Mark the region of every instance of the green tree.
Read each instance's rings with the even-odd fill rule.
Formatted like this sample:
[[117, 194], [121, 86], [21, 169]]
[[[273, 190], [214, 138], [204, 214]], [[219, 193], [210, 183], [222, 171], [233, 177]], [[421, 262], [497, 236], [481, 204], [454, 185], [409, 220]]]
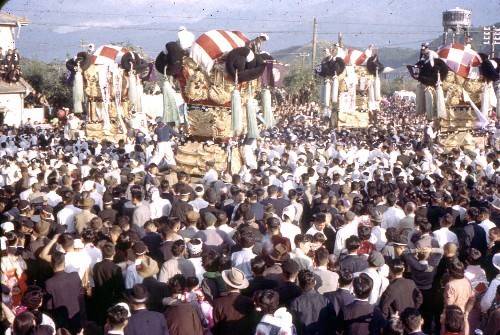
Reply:
[[21, 66], [23, 73], [23, 78], [38, 92], [40, 92], [47, 97], [48, 102], [53, 106], [57, 108], [62, 107], [69, 107], [72, 103], [72, 87], [66, 83], [66, 73], [67, 71], [64, 63], [55, 61], [48, 63], [27, 59], [21, 59]]

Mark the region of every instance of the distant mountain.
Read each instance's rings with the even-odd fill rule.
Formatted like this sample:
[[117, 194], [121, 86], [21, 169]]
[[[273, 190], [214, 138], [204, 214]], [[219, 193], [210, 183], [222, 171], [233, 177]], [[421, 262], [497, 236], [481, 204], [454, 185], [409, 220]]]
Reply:
[[[385, 66], [389, 66], [396, 69], [400, 72], [401, 68], [408, 64], [412, 64], [416, 62], [418, 58], [420, 45], [416, 44], [413, 48], [389, 47], [385, 47], [378, 49], [381, 61]], [[281, 62], [293, 64], [300, 64], [304, 55], [309, 55], [305, 59], [306, 65], [311, 63], [312, 45], [310, 43], [305, 45], [294, 46], [272, 52], [272, 55]], [[489, 45], [483, 43], [483, 34], [482, 27], [476, 27], [471, 29], [472, 44], [475, 51], [489, 53]], [[323, 50], [328, 46], [331, 46], [333, 42], [323, 41], [318, 41], [316, 63], [319, 63], [324, 54]], [[435, 50], [442, 44], [442, 35], [430, 41], [431, 48]], [[363, 51], [365, 47], [353, 47]], [[456, 42], [463, 42], [463, 40], [459, 37]], [[493, 25], [500, 27], [500, 22]]]

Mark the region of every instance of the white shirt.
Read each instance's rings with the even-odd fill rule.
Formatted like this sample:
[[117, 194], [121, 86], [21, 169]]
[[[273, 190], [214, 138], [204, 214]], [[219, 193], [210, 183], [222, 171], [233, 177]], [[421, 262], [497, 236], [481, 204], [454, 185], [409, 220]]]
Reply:
[[236, 252], [231, 255], [231, 260], [232, 266], [233, 266], [239, 269], [244, 272], [245, 276], [249, 280], [253, 278], [253, 274], [251, 270], [251, 266], [250, 261], [257, 256], [253, 253], [251, 246], [250, 248], [244, 248], [240, 251]]
[[195, 274], [199, 281], [201, 283], [203, 279], [203, 274], [207, 271], [203, 268], [202, 263], [202, 257], [198, 257], [194, 258], [189, 258], [188, 260], [193, 266], [195, 270]]
[[225, 224], [218, 226], [216, 229], [225, 233], [226, 233], [231, 240], [235, 232], [235, 229], [231, 227], [227, 224]]
[[446, 227], [443, 227], [433, 232], [433, 235], [439, 244], [440, 248], [443, 248], [446, 243], [451, 242], [456, 243], [454, 244], [458, 245], [458, 239], [456, 235], [456, 234], [451, 231]]
[[497, 274], [496, 278], [492, 280], [492, 281], [489, 286], [488, 289], [482, 298], [480, 303], [481, 311], [484, 313], [488, 311], [488, 310], [491, 306], [494, 299], [496, 295], [497, 286], [499, 286], [500, 284], [500, 274]]
[[81, 250], [82, 251], [73, 251], [65, 253], [65, 272], [69, 273], [74, 272], [78, 272], [80, 279], [83, 279], [85, 273], [90, 267], [92, 261], [89, 255], [85, 251]]
[[280, 227], [280, 231], [281, 235], [289, 240], [293, 251], [295, 248], [295, 244], [294, 242], [295, 236], [301, 233], [301, 229], [299, 227], [292, 223], [288, 221], [283, 221]]
[[385, 246], [387, 242], [386, 233], [386, 229], [383, 228], [379, 226], [373, 226], [372, 230], [371, 231], [371, 236], [369, 240], [370, 243], [374, 244], [376, 250], [381, 251], [384, 246]]
[[397, 229], [398, 222], [406, 216], [403, 210], [400, 208], [393, 206], [388, 208], [387, 209], [383, 215], [383, 219], [381, 225], [381, 227], [386, 229], [390, 227], [396, 227]]
[[57, 223], [61, 225], [65, 225], [66, 227], [66, 232], [70, 233], [74, 233], [76, 231], [75, 228], [75, 221], [74, 219], [76, 214], [80, 213], [82, 210], [78, 208], [71, 204], [72, 205], [66, 205], [62, 210], [57, 213]]
[[90, 267], [93, 268], [93, 266], [97, 263], [102, 261], [102, 253], [100, 249], [95, 246], [91, 243], [87, 243], [89, 244], [86, 244], [83, 250], [89, 256], [91, 260]]
[[387, 287], [389, 283], [387, 278], [383, 277], [376, 269], [370, 267], [360, 273], [366, 273], [373, 281], [373, 288], [367, 301], [372, 305], [377, 304], [381, 296]]
[[172, 207], [170, 201], [167, 199], [159, 198], [154, 200], [149, 204], [151, 219], [155, 219], [159, 218], [163, 216], [167, 216], [168, 217], [170, 213]]
[[358, 234], [357, 229], [358, 231], [358, 224], [357, 220], [353, 220], [353, 221], [345, 225], [339, 229], [336, 235], [334, 250], [334, 255], [339, 256], [341, 252], [345, 247], [345, 242], [349, 237], [353, 235], [357, 236]]
[[214, 182], [218, 180], [218, 174], [216, 170], [212, 168], [208, 170], [202, 179], [202, 183], [205, 185], [209, 185], [213, 182]]
[[135, 263], [133, 263], [128, 266], [127, 267], [125, 277], [125, 288], [128, 289], [132, 289], [135, 284], [141, 284], [143, 281], [143, 277], [138, 274]]
[[48, 205], [52, 207], [53, 207], [57, 206], [61, 201], [62, 203], [62, 197], [57, 194], [56, 191], [51, 191], [46, 194], [47, 200]]
[[494, 223], [488, 219], [487, 220], [483, 220], [479, 225], [482, 229], [483, 228], [486, 234], [486, 241], [488, 245], [490, 243], [489, 234], [489, 230], [492, 228], [496, 227], [495, 223]]
[[296, 261], [299, 266], [300, 270], [312, 270], [313, 268], [313, 262], [310, 257], [304, 254], [304, 253], [301, 249], [297, 248], [290, 254], [290, 255], [293, 260]]
[[201, 198], [197, 198], [187, 203], [192, 206], [194, 211], [198, 212], [202, 209], [208, 207], [208, 202]]

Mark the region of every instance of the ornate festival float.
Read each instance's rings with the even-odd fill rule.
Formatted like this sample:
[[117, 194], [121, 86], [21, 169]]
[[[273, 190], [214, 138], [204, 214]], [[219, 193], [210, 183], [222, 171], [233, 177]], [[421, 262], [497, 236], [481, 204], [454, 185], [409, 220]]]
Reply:
[[94, 45], [90, 44], [87, 51], [82, 51], [66, 62], [66, 66], [70, 73], [73, 85], [73, 112], [77, 115], [82, 115], [85, 109], [87, 117], [84, 124], [84, 130], [87, 138], [100, 140], [105, 139], [115, 141], [126, 136], [127, 132], [126, 120], [128, 120], [130, 113], [141, 111], [141, 98], [143, 94], [143, 81], [148, 79], [153, 66], [135, 52], [121, 46], [113, 45], [103, 45], [95, 49]]
[[[475, 143], [480, 142], [482, 138], [474, 138], [473, 131], [486, 128], [491, 121], [493, 108], [499, 111], [500, 93], [499, 86], [500, 60], [483, 53], [479, 53], [473, 49], [468, 32], [470, 25], [470, 11], [458, 8], [443, 13], [443, 25], [445, 29], [443, 36], [443, 44], [434, 52], [428, 43], [422, 44], [420, 58], [416, 64], [407, 66], [411, 76], [418, 81], [416, 96], [416, 103], [417, 113], [425, 114], [429, 122], [434, 121], [441, 131], [441, 140], [444, 146], [450, 148], [460, 145], [474, 147]], [[463, 33], [463, 43], [456, 42]]]
[[[211, 30], [196, 37], [182, 26], [178, 33], [177, 41], [168, 42], [156, 58], [154, 68], [164, 76], [163, 87], [164, 111], [163, 118], [164, 122], [174, 122], [178, 124], [187, 124], [188, 141], [177, 148], [176, 160], [179, 168], [193, 175], [202, 175], [207, 161], [213, 161], [217, 170], [236, 172], [241, 168], [242, 158], [238, 141], [244, 137], [249, 140], [258, 138], [257, 112], [259, 108], [257, 98], [260, 98], [263, 115], [261, 119], [265, 127], [272, 127], [274, 123], [271, 108], [271, 92], [261, 79], [266, 69], [274, 61], [269, 54], [261, 51], [261, 44], [269, 38], [264, 33], [252, 40], [240, 31], [218, 30]], [[174, 95], [176, 89], [180, 91], [186, 104], [180, 109], [176, 106]]]
[[326, 55], [315, 69], [315, 73], [323, 79], [321, 97], [322, 107], [331, 114], [331, 126], [338, 128], [367, 128], [371, 122], [376, 122], [376, 117], [381, 99], [380, 86], [380, 75], [393, 69], [384, 67], [380, 62], [375, 48], [372, 44], [364, 51], [344, 47], [341, 36], [339, 36], [339, 42], [334, 44], [332, 48], [325, 49]]

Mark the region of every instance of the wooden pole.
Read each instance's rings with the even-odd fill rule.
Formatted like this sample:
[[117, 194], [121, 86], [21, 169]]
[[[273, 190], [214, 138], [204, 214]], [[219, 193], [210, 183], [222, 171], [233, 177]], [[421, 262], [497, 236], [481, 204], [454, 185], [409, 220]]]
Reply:
[[314, 69], [316, 59], [317, 47], [317, 20], [315, 16], [313, 19], [313, 26], [312, 45], [312, 66]]

